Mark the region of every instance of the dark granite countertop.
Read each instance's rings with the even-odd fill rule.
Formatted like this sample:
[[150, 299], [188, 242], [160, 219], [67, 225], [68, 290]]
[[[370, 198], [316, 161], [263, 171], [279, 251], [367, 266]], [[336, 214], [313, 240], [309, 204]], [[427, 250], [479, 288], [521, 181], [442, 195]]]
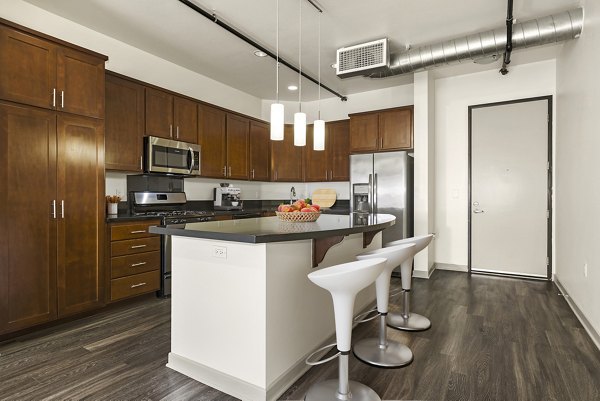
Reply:
[[248, 243], [263, 243], [289, 241], [330, 237], [364, 232], [381, 230], [395, 224], [395, 217], [387, 214], [379, 214], [369, 215], [367, 222], [362, 215], [361, 220], [357, 220], [359, 216], [352, 214], [340, 215], [322, 214], [316, 222], [308, 223], [298, 223], [282, 221], [277, 217], [270, 217], [236, 220], [216, 221], [186, 224], [183, 228], [176, 228], [172, 226], [157, 226], [149, 228], [151, 233], [210, 239]]

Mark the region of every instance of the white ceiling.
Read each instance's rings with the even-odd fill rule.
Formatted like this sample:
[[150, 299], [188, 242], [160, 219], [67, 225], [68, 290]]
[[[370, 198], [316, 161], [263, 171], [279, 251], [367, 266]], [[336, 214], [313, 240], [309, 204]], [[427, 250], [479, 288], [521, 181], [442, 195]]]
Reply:
[[[275, 95], [275, 62], [268, 57], [260, 58], [253, 55], [254, 48], [176, 0], [26, 0], [37, 6], [238, 89], [263, 99], [273, 99]], [[414, 47], [493, 28], [505, 26], [507, 0], [370, 0], [317, 0], [324, 12], [321, 16], [321, 71], [323, 83], [344, 95], [399, 85], [412, 82], [412, 75], [375, 80], [361, 77], [340, 80], [330, 66], [334, 61], [337, 48], [384, 37], [389, 38], [392, 52], [404, 49], [409, 44]], [[205, 10], [212, 11], [221, 19], [269, 49], [275, 52], [276, 24], [276, 0], [191, 0]], [[317, 78], [318, 12], [305, 0], [280, 0], [280, 56], [293, 64], [298, 65], [299, 7], [302, 7], [302, 69]], [[514, 17], [522, 21], [574, 8], [580, 3], [575, 0], [515, 0]], [[515, 52], [512, 65], [555, 57], [558, 46], [551, 46]], [[280, 98], [284, 100], [296, 100], [299, 94], [286, 90], [287, 85], [298, 81], [298, 75], [285, 67], [280, 67]], [[471, 72], [496, 67], [466, 63], [456, 67], [438, 68], [435, 73], [443, 75]], [[303, 100], [317, 99], [317, 86], [303, 78]], [[322, 98], [334, 96], [323, 89], [321, 93]]]

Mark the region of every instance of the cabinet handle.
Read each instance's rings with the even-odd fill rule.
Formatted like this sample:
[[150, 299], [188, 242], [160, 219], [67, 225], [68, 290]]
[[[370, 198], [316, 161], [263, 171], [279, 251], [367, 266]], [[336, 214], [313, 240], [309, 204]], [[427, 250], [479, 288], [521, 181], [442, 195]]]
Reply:
[[138, 262], [140, 263], [135, 263], [131, 264], [131, 267], [141, 266], [147, 264], [147, 262]]
[[52, 106], [53, 108], [56, 107], [56, 88], [53, 88], [52, 95]]
[[170, 124], [170, 136], [172, 139], [173, 135], [173, 126], [174, 125]]
[[136, 234], [145, 233], [148, 231], [144, 230], [136, 230], [129, 232], [132, 234]]
[[61, 218], [64, 219], [65, 217], [65, 201], [63, 200], [61, 200]]
[[231, 166], [229, 166], [228, 169], [228, 176], [231, 177]]
[[144, 282], [136, 284], [130, 286], [130, 288], [133, 288], [140, 287], [148, 284]]
[[61, 91], [61, 108], [65, 109], [64, 108], [65, 100], [64, 91]]
[[131, 246], [131, 249], [143, 248], [147, 246], [146, 244], [142, 245], [137, 245]]
[[253, 180], [255, 177], [255, 171], [253, 168], [251, 171], [251, 176]]
[[52, 216], [55, 220], [57, 218], [56, 209], [56, 200], [52, 200], [51, 204], [52, 206]]
[[275, 181], [277, 181], [278, 177], [277, 170], [275, 170]]
[[380, 149], [383, 149], [383, 138], [380, 138]]
[[177, 126], [176, 129], [176, 138], [179, 139], [179, 126]]
[[226, 178], [227, 174], [227, 166], [224, 166], [223, 169], [223, 176], [225, 176]]
[[141, 154], [140, 159], [140, 170], [143, 170], [143, 157]]
[[330, 170], [330, 181], [333, 181], [333, 172], [334, 171]]

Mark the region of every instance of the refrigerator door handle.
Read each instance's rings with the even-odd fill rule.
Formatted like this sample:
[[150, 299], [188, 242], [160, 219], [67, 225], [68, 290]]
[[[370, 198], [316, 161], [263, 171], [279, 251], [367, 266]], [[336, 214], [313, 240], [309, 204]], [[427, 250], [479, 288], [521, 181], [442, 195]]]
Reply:
[[374, 209], [373, 190], [373, 175], [369, 173], [368, 184], [368, 196], [369, 212], [373, 214]]
[[374, 174], [373, 187], [373, 198], [374, 200], [373, 205], [374, 203], [373, 213], [378, 213], [378, 201], [377, 197], [378, 189], [378, 174], [376, 173]]

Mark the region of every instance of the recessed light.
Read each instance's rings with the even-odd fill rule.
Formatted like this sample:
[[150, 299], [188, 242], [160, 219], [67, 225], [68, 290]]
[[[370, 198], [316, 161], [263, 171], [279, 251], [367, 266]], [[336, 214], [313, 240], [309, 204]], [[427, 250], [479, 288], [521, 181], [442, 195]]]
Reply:
[[298, 88], [298, 86], [294, 85], [289, 85], [288, 88], [288, 90], [292, 91], [296, 91]]
[[258, 57], [266, 57], [267, 55], [268, 54], [260, 50], [256, 50], [255, 52], [254, 50], [254, 55]]

